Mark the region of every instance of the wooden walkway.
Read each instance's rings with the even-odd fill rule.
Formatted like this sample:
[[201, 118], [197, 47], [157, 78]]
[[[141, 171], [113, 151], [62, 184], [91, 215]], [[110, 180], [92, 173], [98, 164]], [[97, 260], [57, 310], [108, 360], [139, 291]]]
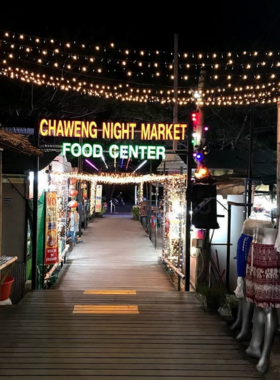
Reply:
[[193, 293], [177, 292], [171, 284], [158, 259], [155, 251], [139, 223], [128, 219], [104, 219], [96, 219], [82, 235], [83, 242], [74, 248], [64, 272], [55, 288], [43, 291], [29, 292], [18, 305], [2, 307], [0, 311], [0, 377], [6, 379], [103, 379], [128, 379], [147, 380], [158, 379], [175, 380], [236, 379], [240, 380], [261, 378], [255, 367], [255, 363], [246, 356], [242, 347], [230, 334], [226, 325], [219, 316], [205, 313]]
[[150, 241], [148, 236], [139, 222], [131, 219], [131, 216], [125, 217], [112, 217], [97, 218], [91, 223], [82, 235], [82, 243], [76, 245], [68, 261], [69, 264], [56, 287], [61, 290], [68, 289], [78, 290], [93, 289], [131, 289], [149, 291], [159, 290], [162, 291], [171, 291], [174, 289], [172, 284], [160, 265], [158, 265], [158, 256]]

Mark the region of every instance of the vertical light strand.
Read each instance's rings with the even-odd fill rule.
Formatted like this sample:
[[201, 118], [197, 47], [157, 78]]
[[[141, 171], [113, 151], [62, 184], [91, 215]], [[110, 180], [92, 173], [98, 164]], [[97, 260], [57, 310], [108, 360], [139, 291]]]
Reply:
[[96, 196], [96, 192], [97, 182], [92, 180], [91, 179], [90, 195], [91, 193], [90, 202], [90, 214], [92, 215], [95, 211]]

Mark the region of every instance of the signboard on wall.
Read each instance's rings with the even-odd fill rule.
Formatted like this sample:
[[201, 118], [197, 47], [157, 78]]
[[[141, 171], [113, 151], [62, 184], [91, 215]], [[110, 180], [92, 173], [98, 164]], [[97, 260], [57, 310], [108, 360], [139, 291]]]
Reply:
[[99, 213], [100, 211], [101, 213], [102, 207], [102, 185], [97, 185], [96, 192], [96, 203], [95, 212]]
[[57, 227], [57, 201], [56, 192], [46, 192], [46, 207], [45, 230], [45, 255], [44, 264], [49, 265], [54, 264], [58, 262], [58, 250]]

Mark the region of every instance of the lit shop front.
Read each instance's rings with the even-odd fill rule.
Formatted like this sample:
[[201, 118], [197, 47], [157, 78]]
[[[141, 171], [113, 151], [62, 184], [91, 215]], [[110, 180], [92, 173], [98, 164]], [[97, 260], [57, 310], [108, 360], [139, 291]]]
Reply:
[[[179, 268], [184, 269], [186, 221], [186, 205], [185, 201], [186, 187], [186, 179], [184, 174], [162, 175], [151, 174], [138, 176], [134, 173], [100, 172], [96, 174], [81, 173], [73, 169], [69, 172], [51, 170], [48, 176], [48, 184], [46, 188], [45, 199], [44, 247], [41, 272], [44, 286], [53, 280], [56, 268], [67, 259], [70, 244], [75, 242], [75, 237], [83, 222], [85, 227], [89, 220], [101, 210], [102, 184], [111, 184], [120, 185], [133, 184], [138, 187], [136, 205], [143, 200], [144, 184], [155, 184], [163, 187], [163, 198], [160, 203], [162, 238], [162, 256]], [[39, 133], [45, 137], [59, 137], [63, 138], [62, 149], [62, 157], [69, 155], [87, 160], [91, 158], [103, 158], [106, 153], [113, 160], [121, 159], [126, 160], [157, 160], [165, 158], [165, 147], [161, 145], [137, 145], [112, 143], [105, 151], [99, 139], [111, 138], [117, 140], [128, 138], [134, 141], [136, 134], [140, 140], [181, 140], [185, 138], [187, 124], [142, 124], [138, 127], [133, 123], [103, 123], [99, 125], [93, 122], [41, 119], [39, 126]], [[150, 201], [150, 212], [159, 213], [158, 204], [154, 208]], [[78, 227], [73, 227], [76, 212], [79, 216]], [[152, 217], [150, 223], [150, 228], [155, 228]]]
[[[66, 259], [69, 248], [69, 240], [67, 234], [70, 227], [70, 212], [75, 208], [79, 215], [78, 232], [82, 228], [86, 228], [89, 215], [89, 193], [88, 189], [89, 185], [86, 181], [77, 182], [76, 178], [69, 178], [63, 175], [63, 171], [67, 166], [68, 171], [73, 170], [65, 158], [60, 155], [51, 163], [52, 168], [58, 171], [59, 175], [53, 177], [48, 167], [42, 170], [38, 174], [37, 234], [36, 261], [37, 274], [36, 279], [36, 288], [40, 288], [48, 286], [56, 280], [58, 271]], [[33, 255], [33, 243], [32, 238], [33, 232], [31, 220], [28, 216], [27, 233], [27, 263], [26, 280], [32, 280], [32, 267], [35, 263], [35, 259]], [[30, 209], [33, 208], [33, 198], [34, 174], [32, 171], [29, 176], [29, 199]]]
[[166, 180], [164, 188], [164, 202], [163, 225], [163, 258], [166, 263], [171, 264], [176, 268], [178, 268], [183, 274], [185, 270], [185, 262], [184, 262], [186, 246], [186, 195], [185, 178], [182, 176], [175, 181], [175, 175], [170, 175], [170, 178]]

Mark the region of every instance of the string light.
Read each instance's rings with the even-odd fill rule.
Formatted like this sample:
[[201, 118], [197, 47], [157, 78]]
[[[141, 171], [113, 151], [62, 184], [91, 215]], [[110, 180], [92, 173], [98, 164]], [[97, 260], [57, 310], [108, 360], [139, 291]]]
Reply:
[[[123, 101], [154, 102], [165, 104], [174, 102], [174, 98], [170, 96], [174, 77], [169, 71], [173, 66], [174, 53], [163, 51], [152, 51], [120, 49], [111, 44], [109, 51], [106, 47], [97, 45], [95, 49], [96, 56], [92, 57], [92, 47], [86, 44], [80, 44], [49, 39], [42, 39], [15, 33], [5, 32], [0, 43], [1, 75], [29, 83], [48, 86], [59, 87], [65, 91], [76, 91], [93, 96], [119, 99]], [[202, 69], [207, 68], [209, 79], [208, 84], [214, 79], [213, 87], [209, 86], [201, 91], [202, 105], [224, 105], [260, 103], [260, 104], [276, 102], [279, 96], [279, 89], [280, 71], [275, 71], [280, 67], [277, 58], [279, 52], [273, 51], [245, 52], [207, 53], [203, 52], [195, 53], [180, 53], [178, 56], [181, 61], [179, 65], [179, 78], [188, 82], [188, 87], [179, 87], [178, 103], [182, 105], [198, 102], [189, 92], [190, 88], [197, 85]], [[113, 90], [121, 82], [125, 84], [128, 76], [134, 81], [129, 83], [129, 92]], [[260, 91], [255, 87], [257, 79], [265, 87], [265, 91]], [[112, 88], [103, 89], [105, 80], [111, 80]], [[82, 76], [79, 86], [70, 86], [71, 81], [76, 81]], [[143, 77], [151, 77], [151, 83], [143, 85]], [[232, 92], [237, 86], [242, 93], [235, 97]], [[96, 74], [103, 73], [105, 78], [100, 78], [96, 84]], [[58, 75], [50, 74], [51, 67], [56, 71]], [[71, 65], [72, 61], [79, 61], [79, 65]], [[240, 81], [246, 82], [241, 91]], [[138, 72], [139, 68], [145, 66], [145, 71]], [[123, 70], [118, 69], [125, 63]], [[274, 89], [268, 92], [268, 86]], [[227, 71], [230, 65], [230, 76]], [[9, 70], [4, 66], [9, 64]], [[65, 71], [66, 67], [72, 73]], [[27, 52], [23, 58], [23, 51]], [[170, 60], [165, 58], [170, 55]], [[223, 93], [222, 97], [217, 93]], [[213, 89], [210, 96], [209, 93]]]
[[181, 181], [185, 184], [186, 175], [180, 174], [173, 174], [165, 175], [163, 174], [159, 175], [153, 174], [137, 175], [133, 173], [108, 173], [100, 172], [97, 174], [89, 174], [72, 172], [70, 173], [66, 173], [52, 172], [50, 176], [56, 176], [60, 177], [63, 176], [68, 179], [73, 178], [77, 179], [79, 181], [85, 181], [102, 183], [107, 184], [133, 184], [131, 183], [139, 184], [147, 182], [148, 183], [156, 181], [160, 183], [164, 183], [167, 181]]

